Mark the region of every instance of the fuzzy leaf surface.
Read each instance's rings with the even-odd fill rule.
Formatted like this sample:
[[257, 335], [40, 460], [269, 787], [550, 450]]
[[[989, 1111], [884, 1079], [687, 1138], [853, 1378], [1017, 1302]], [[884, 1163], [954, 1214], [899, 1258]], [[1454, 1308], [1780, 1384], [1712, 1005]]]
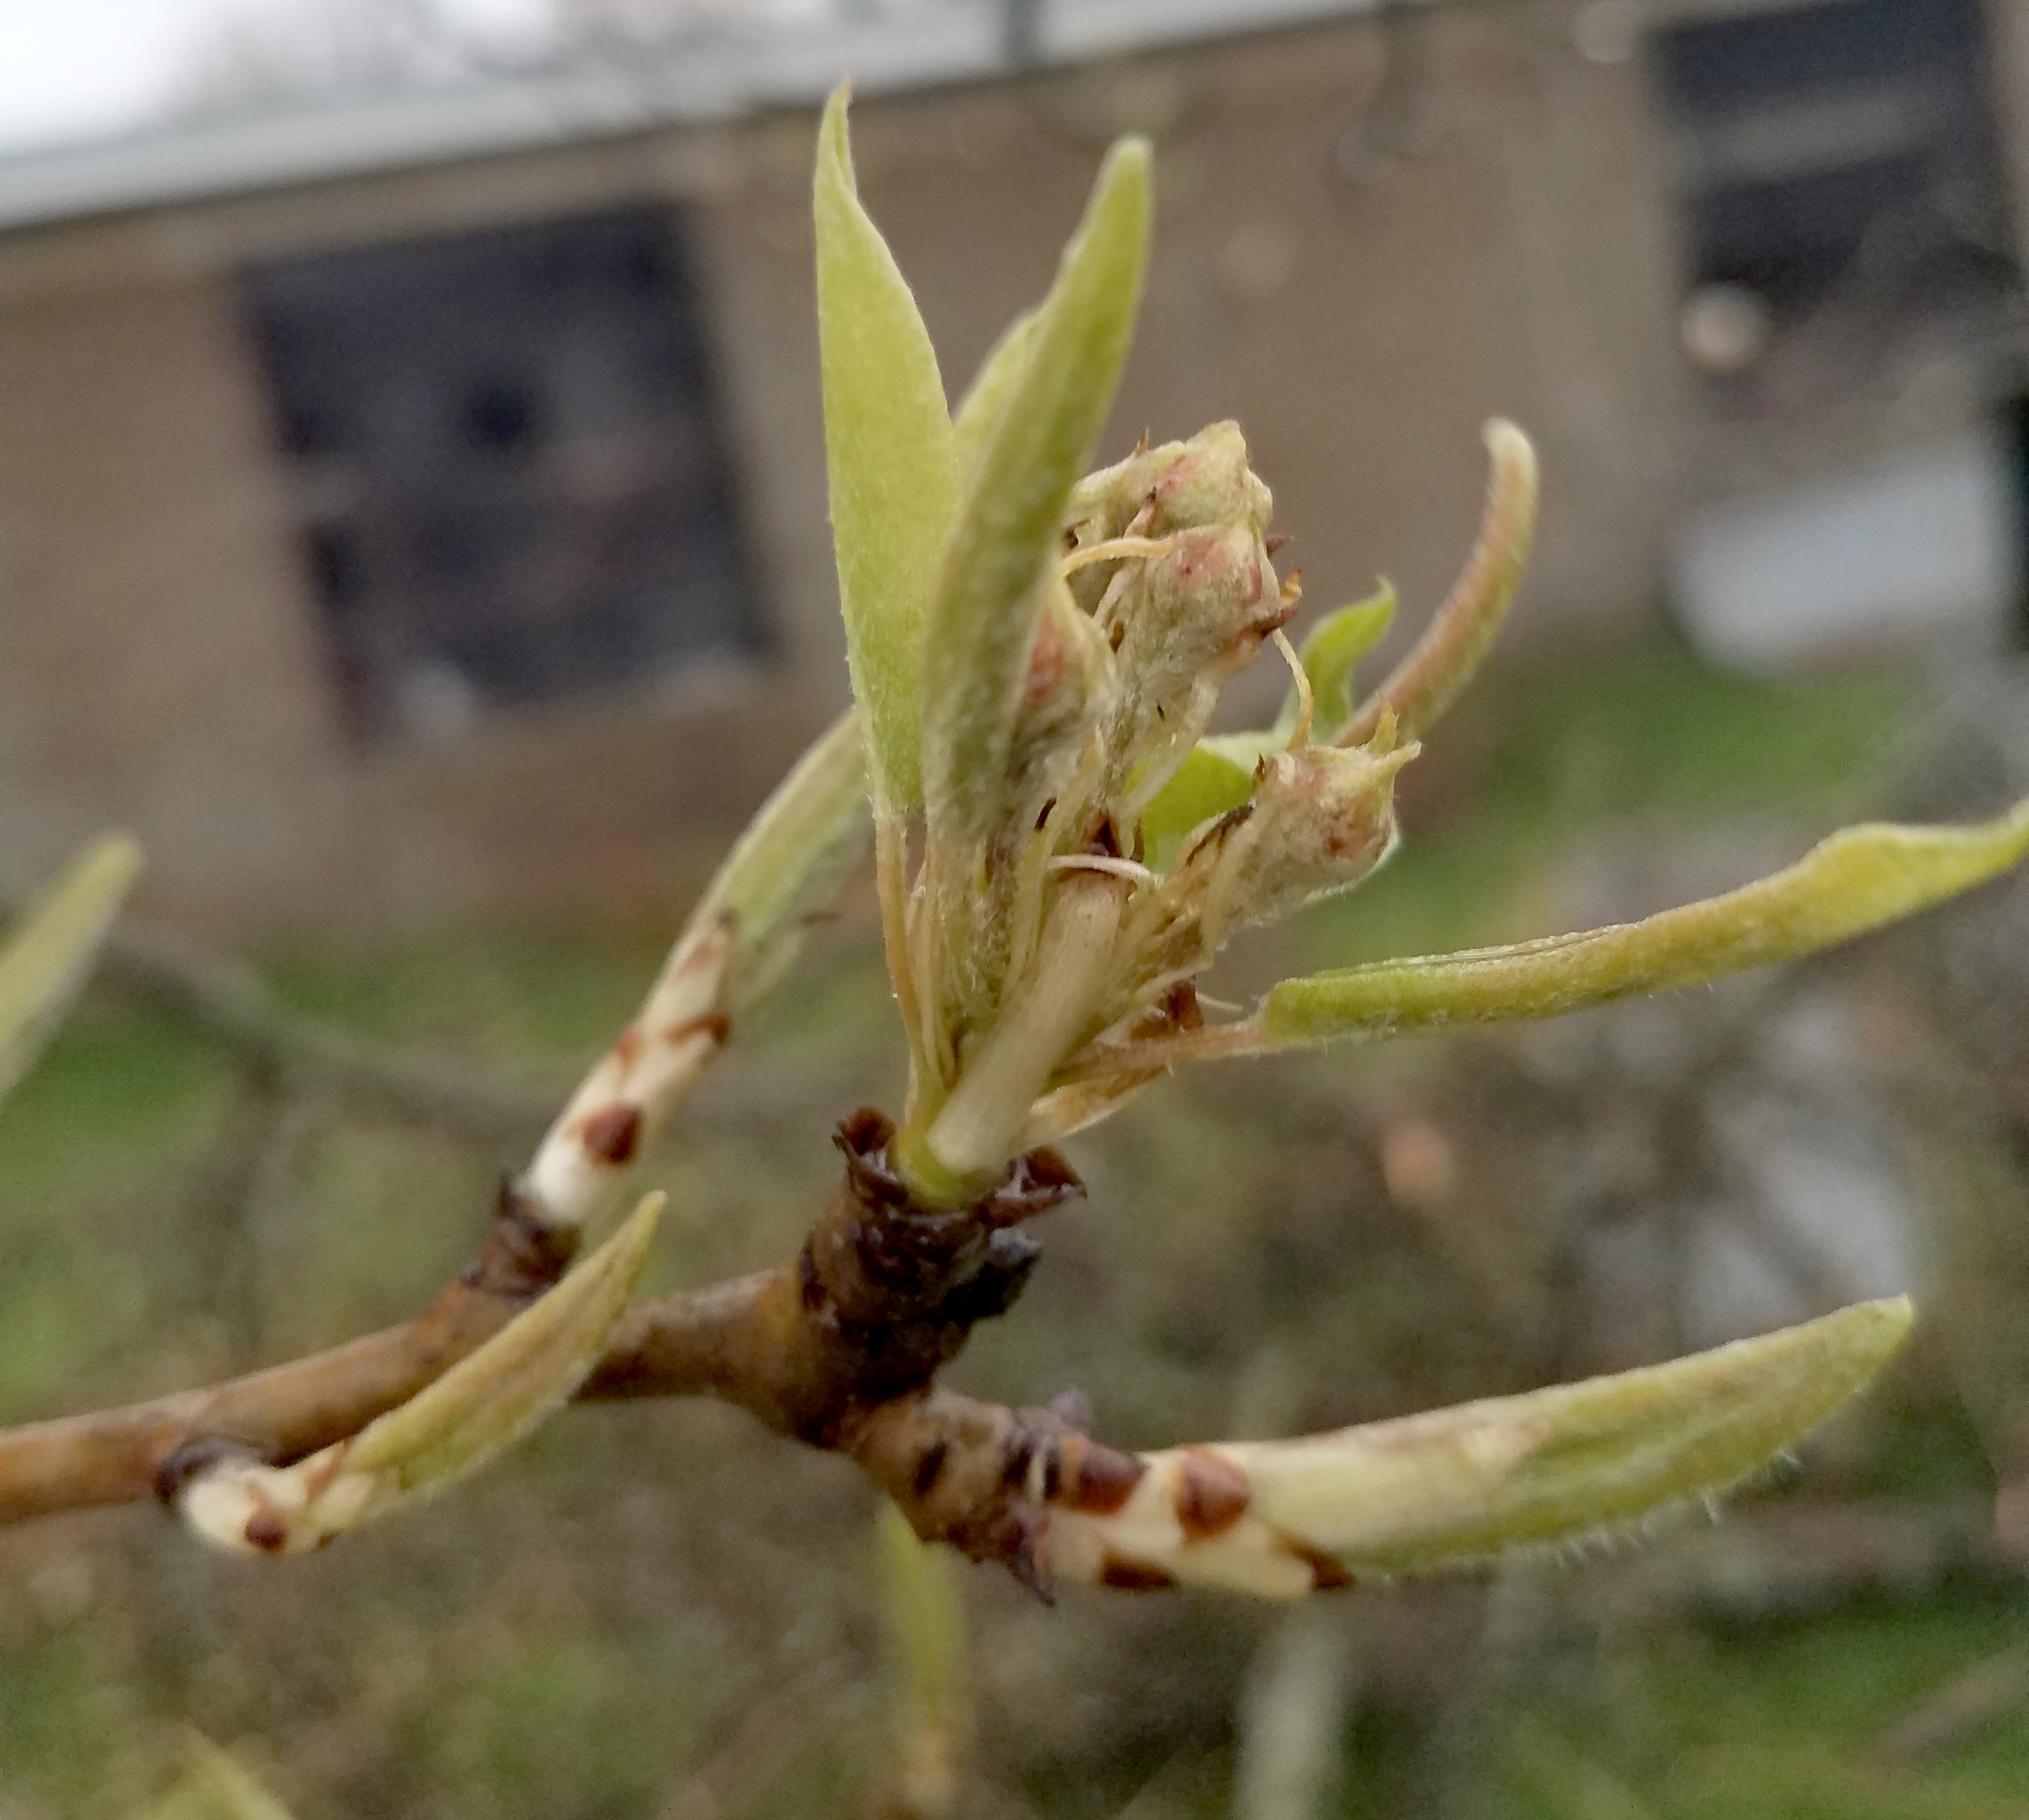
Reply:
[[1042, 584], [1056, 555], [1066, 502], [1105, 421], [1128, 348], [1143, 277], [1150, 226], [1150, 153], [1144, 141], [1118, 142], [1104, 162], [1081, 225], [1066, 250], [1057, 279], [1022, 349], [1011, 356], [1017, 370], [966, 478], [924, 644], [922, 676], [924, 793], [933, 836], [963, 843], [985, 839], [1007, 807], [1008, 758], [1016, 705], [1043, 601]]
[[1492, 949], [1389, 960], [1283, 982], [1270, 991], [1258, 1016], [1262, 1049], [1282, 1048], [1452, 1025], [1550, 1016], [1630, 996], [1694, 986], [1735, 971], [1803, 956], [1917, 912], [2005, 871], [2029, 854], [2029, 800], [2007, 815], [1980, 826], [1931, 827], [1868, 824], [1834, 833], [1792, 867], [1738, 890], [1634, 923]]
[[857, 709], [842, 716], [808, 749], [765, 803], [730, 851], [693, 915], [694, 927], [731, 917], [735, 954], [725, 990], [731, 1008], [743, 1009], [766, 993], [792, 960], [811, 917], [825, 908], [868, 849], [870, 838], [866, 760]]
[[1032, 346], [1040, 310], [1033, 307], [1016, 316], [989, 350], [953, 415], [953, 438], [959, 474], [962, 485], [998, 422]]
[[1645, 1369], [1289, 1441], [1212, 1444], [1151, 1454], [1127, 1502], [1107, 1516], [1057, 1510], [1050, 1512], [1049, 1566], [1067, 1577], [1133, 1581], [1145, 1575], [1285, 1597], [1349, 1577], [1413, 1575], [1589, 1537], [1732, 1488], [1801, 1439], [1869, 1380], [1904, 1342], [1912, 1318], [1908, 1300], [1900, 1298], [1853, 1306], [1814, 1321]]
[[412, 1398], [363, 1428], [343, 1458], [340, 1480], [357, 1475], [387, 1475], [404, 1498], [433, 1492], [463, 1477], [510, 1448], [574, 1392], [599, 1358], [647, 1256], [665, 1198], [649, 1194], [604, 1244], [492, 1337]]
[[814, 191], [820, 351], [831, 518], [854, 694], [861, 708], [875, 800], [883, 812], [905, 813], [921, 794], [918, 694], [924, 625], [958, 495], [958, 470], [945, 397], [933, 350], [908, 286], [857, 195], [848, 134], [848, 91], [842, 87], [830, 97], [820, 125]]

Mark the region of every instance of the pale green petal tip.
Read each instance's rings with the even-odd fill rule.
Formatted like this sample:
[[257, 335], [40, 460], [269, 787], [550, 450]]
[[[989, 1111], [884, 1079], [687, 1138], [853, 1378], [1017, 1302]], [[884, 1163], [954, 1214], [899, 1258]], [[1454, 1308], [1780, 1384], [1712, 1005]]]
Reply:
[[822, 113], [820, 128], [820, 145], [824, 154], [836, 157], [849, 173], [850, 155], [848, 134], [848, 117], [853, 86], [849, 78], [840, 83], [828, 95]]
[[1512, 1502], [1515, 1525], [1508, 1540], [1547, 1540], [1632, 1521], [1686, 1499], [1715, 1496], [1734, 1488], [1801, 1441], [1861, 1390], [1904, 1345], [1914, 1320], [1909, 1298], [1901, 1296], [1853, 1305], [1808, 1322], [1641, 1371], [1537, 1394], [1544, 1438], [1528, 1450], [1494, 1505]]
[[1908, 1299], [1897, 1297], [1853, 1306], [1807, 1323], [1647, 1368], [1348, 1432], [1341, 1458], [1308, 1460], [1299, 1446], [1282, 1462], [1271, 1443], [1256, 1481], [1292, 1528], [1357, 1572], [1415, 1575], [1623, 1531], [1674, 1509], [1728, 1493], [1804, 1439], [1874, 1377], [1907, 1339], [1913, 1315]]
[[1132, 183], [1146, 189], [1152, 180], [1152, 147], [1148, 139], [1138, 135], [1129, 135], [1115, 140], [1110, 147], [1101, 166], [1098, 186], [1104, 191], [1116, 183]]
[[123, 831], [100, 837], [87, 851], [85, 864], [106, 882], [108, 890], [124, 890], [137, 876], [143, 864], [143, 850], [138, 838]]
[[1905, 1294], [1853, 1305], [1823, 1319], [1818, 1324], [1828, 1329], [1827, 1343], [1836, 1343], [1836, 1354], [1853, 1362], [1853, 1390], [1858, 1390], [1898, 1353], [1913, 1331], [1916, 1313], [1912, 1298]]

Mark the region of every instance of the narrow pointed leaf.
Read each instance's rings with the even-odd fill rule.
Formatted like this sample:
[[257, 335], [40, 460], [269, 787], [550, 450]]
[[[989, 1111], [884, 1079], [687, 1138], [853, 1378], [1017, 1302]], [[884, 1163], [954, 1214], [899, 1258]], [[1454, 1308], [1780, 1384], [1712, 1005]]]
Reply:
[[766, 993], [793, 958], [810, 918], [824, 910], [870, 844], [866, 767], [857, 711], [844, 715], [809, 748], [761, 808], [726, 857], [692, 917], [694, 928], [730, 916], [736, 951], [724, 992], [731, 1008], [741, 1009]]
[[906, 813], [920, 793], [918, 689], [923, 626], [957, 496], [958, 476], [950, 422], [934, 353], [912, 296], [887, 246], [857, 198], [848, 136], [846, 88], [831, 95], [820, 126], [814, 192], [821, 362], [833, 540], [854, 691], [861, 706], [875, 801], [885, 812]]
[[1258, 1019], [1261, 1048], [1278, 1048], [1451, 1025], [1549, 1016], [1628, 997], [1696, 985], [1732, 972], [1805, 955], [1915, 912], [2005, 871], [2029, 853], [2029, 800], [2006, 816], [1972, 827], [1855, 826], [1829, 837], [1793, 867], [1737, 890], [1630, 923], [1504, 948], [1391, 960], [1284, 982], [1270, 992]]
[[1430, 728], [1474, 673], [1501, 627], [1520, 582], [1534, 538], [1540, 477], [1535, 453], [1526, 436], [1513, 424], [1497, 419], [1486, 425], [1486, 440], [1493, 465], [1488, 495], [1475, 543], [1450, 593], [1415, 644], [1337, 736], [1339, 744], [1363, 744], [1371, 737], [1384, 711], [1393, 711], [1401, 737], [1412, 737]]
[[188, 1480], [176, 1495], [176, 1510], [187, 1525], [209, 1542], [233, 1552], [290, 1556], [313, 1550], [361, 1524], [447, 1488], [509, 1449], [573, 1395], [599, 1359], [647, 1255], [665, 1197], [650, 1194], [606, 1242], [537, 1301], [408, 1402], [369, 1424], [356, 1436], [283, 1468], [232, 1457]]
[[1226, 812], [1248, 799], [1259, 758], [1276, 743], [1269, 734], [1211, 736], [1200, 741], [1142, 812], [1140, 827], [1148, 864], [1166, 871], [1189, 834], [1206, 822]]
[[[1335, 611], [1317, 624], [1304, 639], [1299, 657], [1311, 692], [1313, 708], [1312, 740], [1319, 744], [1330, 740], [1346, 722], [1352, 713], [1350, 692], [1357, 666], [1378, 646], [1392, 626], [1397, 605], [1392, 585], [1384, 583], [1373, 596]], [[1296, 726], [1297, 704], [1293, 687], [1277, 726], [1286, 734]]]
[[102, 838], [82, 853], [57, 882], [32, 904], [0, 952], [0, 1095], [9, 1090], [33, 1060], [87, 974], [92, 958], [139, 871], [142, 856], [138, 844], [125, 835]]
[[1049, 1514], [1048, 1566], [1065, 1577], [1133, 1584], [1157, 1577], [1285, 1596], [1359, 1577], [1419, 1573], [1624, 1529], [1653, 1514], [1727, 1491], [1802, 1439], [1869, 1380], [1904, 1342], [1912, 1317], [1908, 1300], [1900, 1298], [1853, 1306], [1815, 1321], [1644, 1369], [1290, 1441], [1189, 1447], [1150, 1455], [1126, 1502], [1104, 1516], [1055, 1508]]
[[647, 1257], [665, 1198], [660, 1193], [648, 1195], [604, 1244], [502, 1330], [407, 1402], [367, 1426], [353, 1442], [343, 1462], [343, 1474], [388, 1473], [405, 1495], [433, 1491], [468, 1474], [512, 1446], [574, 1393], [599, 1358]]
[[1057, 280], [1020, 355], [1007, 395], [966, 478], [923, 648], [923, 787], [933, 834], [962, 842], [985, 838], [1004, 808], [1008, 756], [1016, 705], [1069, 492], [1085, 468], [1108, 410], [1129, 340], [1145, 264], [1150, 217], [1150, 158], [1145, 143], [1126, 139], [1115, 145], [1104, 163], [1081, 226], [1066, 249]]
[[953, 415], [953, 437], [956, 462], [961, 486], [996, 425], [1033, 344], [1040, 310], [1033, 308], [1018, 315], [990, 349]]

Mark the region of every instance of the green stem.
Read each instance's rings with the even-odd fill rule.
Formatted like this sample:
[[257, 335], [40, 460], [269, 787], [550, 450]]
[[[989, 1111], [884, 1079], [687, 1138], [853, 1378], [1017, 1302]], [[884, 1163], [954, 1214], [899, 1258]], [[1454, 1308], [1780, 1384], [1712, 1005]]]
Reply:
[[1014, 1153], [1032, 1106], [1061, 1062], [1085, 1033], [1107, 979], [1127, 886], [1122, 879], [1082, 873], [1065, 882], [1048, 917], [1033, 965], [1005, 1012], [975, 1054], [966, 1060], [955, 1088], [924, 1128], [907, 1128], [896, 1139], [892, 1164], [914, 1191], [930, 1202], [963, 1205], [996, 1183]]

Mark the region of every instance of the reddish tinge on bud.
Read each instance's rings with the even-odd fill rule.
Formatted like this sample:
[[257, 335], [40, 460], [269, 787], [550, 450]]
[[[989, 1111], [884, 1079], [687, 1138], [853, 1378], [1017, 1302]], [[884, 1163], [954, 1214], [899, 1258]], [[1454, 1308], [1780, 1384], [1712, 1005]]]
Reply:
[[1194, 906], [1206, 960], [1229, 930], [1281, 919], [1305, 905], [1359, 884], [1386, 857], [1397, 838], [1393, 792], [1397, 773], [1420, 748], [1412, 745], [1388, 751], [1311, 748], [1268, 756], [1261, 761], [1248, 801], [1203, 830], [1182, 854], [1170, 877], [1175, 902]]
[[1077, 565], [1070, 585], [1115, 653], [1121, 693], [1106, 728], [1107, 766], [1102, 790], [1123, 824], [1163, 786], [1204, 730], [1225, 683], [1254, 659], [1267, 637], [1290, 616], [1263, 538], [1273, 510], [1270, 493], [1248, 466], [1246, 444], [1236, 424], [1215, 424], [1187, 441], [1144, 450], [1086, 479], [1074, 492], [1066, 524], [1074, 555], [1126, 537], [1165, 547], [1133, 556]]

